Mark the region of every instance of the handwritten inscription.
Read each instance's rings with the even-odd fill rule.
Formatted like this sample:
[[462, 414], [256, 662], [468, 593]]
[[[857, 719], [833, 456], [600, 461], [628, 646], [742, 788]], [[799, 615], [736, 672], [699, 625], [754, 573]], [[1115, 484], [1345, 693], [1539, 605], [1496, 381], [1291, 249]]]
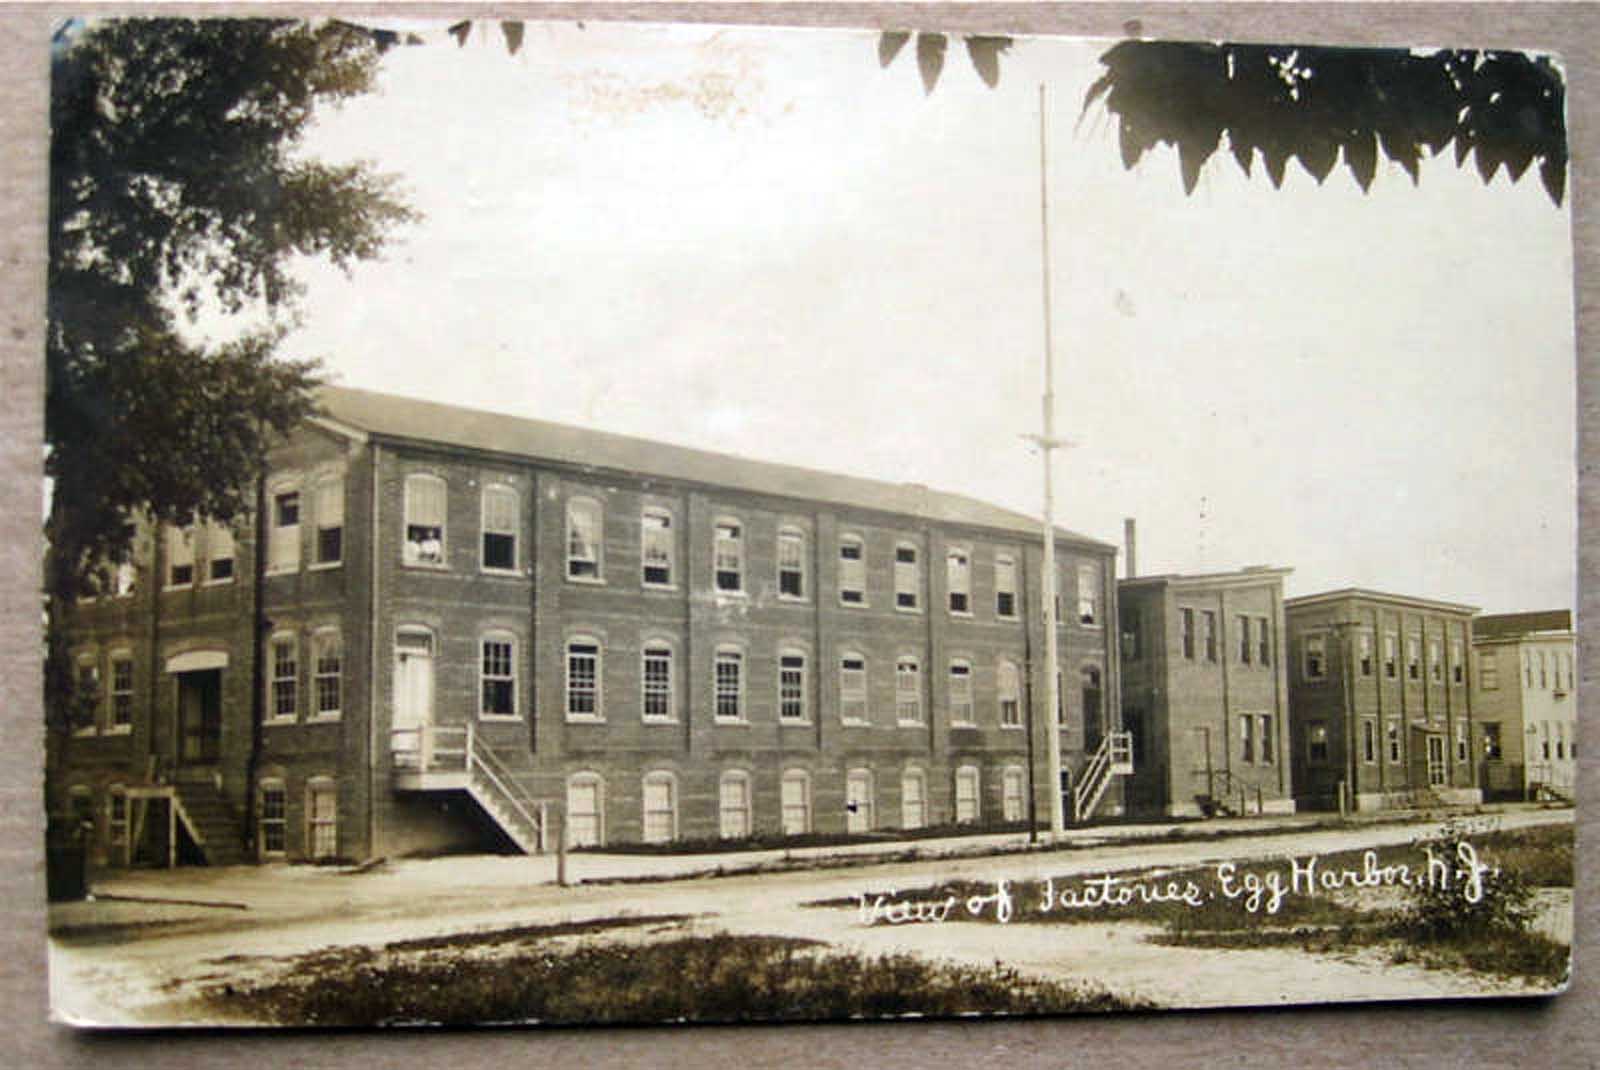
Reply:
[[1004, 925], [1021, 911], [1040, 914], [1144, 905], [1175, 904], [1196, 909], [1216, 898], [1237, 901], [1248, 913], [1276, 914], [1290, 896], [1312, 896], [1353, 889], [1459, 887], [1466, 902], [1475, 903], [1482, 899], [1485, 876], [1493, 871], [1468, 842], [1457, 841], [1454, 856], [1425, 845], [1420, 864], [1380, 864], [1377, 850], [1367, 850], [1357, 868], [1325, 866], [1317, 855], [1287, 859], [1287, 867], [1245, 868], [1233, 860], [1215, 864], [1209, 883], [1191, 876], [1131, 878], [1108, 874], [1085, 878], [1044, 878], [1036, 899], [1023, 902], [1008, 879], [995, 879], [978, 885], [991, 891], [965, 895], [949, 894], [940, 899], [900, 899], [895, 891], [856, 894], [861, 924], [938, 924], [953, 920], [989, 918]]

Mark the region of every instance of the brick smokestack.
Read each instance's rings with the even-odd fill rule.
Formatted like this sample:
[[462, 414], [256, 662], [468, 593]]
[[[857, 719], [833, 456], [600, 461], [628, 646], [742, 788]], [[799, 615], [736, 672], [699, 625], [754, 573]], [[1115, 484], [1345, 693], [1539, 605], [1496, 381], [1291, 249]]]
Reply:
[[1126, 578], [1131, 579], [1137, 577], [1136, 550], [1136, 519], [1130, 517], [1124, 519], [1124, 536], [1126, 556]]

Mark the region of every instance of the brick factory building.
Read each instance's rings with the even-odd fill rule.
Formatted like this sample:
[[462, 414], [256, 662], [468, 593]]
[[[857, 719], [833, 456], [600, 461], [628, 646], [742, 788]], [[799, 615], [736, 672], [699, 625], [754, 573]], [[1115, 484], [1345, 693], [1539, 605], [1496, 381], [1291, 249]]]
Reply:
[[[71, 646], [81, 695], [76, 731], [51, 754], [51, 806], [94, 823], [97, 856], [111, 864], [374, 857], [462, 849], [551, 849], [559, 829], [574, 845], [770, 837], [1049, 820], [1044, 703], [1040, 533], [1035, 519], [957, 495], [748, 460], [548, 423], [330, 386], [319, 393], [322, 411], [273, 453], [262, 492], [268, 537], [219, 527], [143, 532], [134, 561], [80, 608]], [[1120, 728], [1113, 545], [1058, 532], [1063, 775], [1080, 816], [1120, 812], [1122, 787], [1097, 754]]]
[[1487, 796], [1516, 799], [1542, 797], [1572, 800], [1576, 775], [1577, 711], [1575, 668], [1575, 637], [1570, 610], [1558, 610], [1480, 616], [1473, 621], [1473, 646], [1477, 664], [1474, 695], [1477, 716], [1475, 754], [1480, 764], [1480, 782]]
[[1288, 641], [1293, 785], [1297, 802], [1305, 809], [1334, 809], [1343, 803], [1361, 811], [1438, 803], [1465, 804], [1481, 802], [1471, 741], [1475, 719], [1468, 658], [1476, 607], [1352, 588], [1288, 599], [1285, 606]]

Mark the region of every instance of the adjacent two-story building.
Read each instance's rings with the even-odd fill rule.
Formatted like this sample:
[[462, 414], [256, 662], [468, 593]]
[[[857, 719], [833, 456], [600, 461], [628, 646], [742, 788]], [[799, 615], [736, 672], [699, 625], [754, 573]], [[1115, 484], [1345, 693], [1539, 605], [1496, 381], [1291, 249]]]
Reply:
[[[320, 413], [272, 453], [257, 525], [146, 531], [132, 564], [80, 609], [72, 648], [82, 693], [79, 727], [52, 759], [54, 803], [92, 820], [108, 861], [359, 858], [490, 846], [550, 849], [559, 835], [573, 846], [897, 830], [947, 823], [1020, 823], [1049, 812], [1044, 704], [1040, 531], [1035, 520], [970, 498], [351, 389], [323, 388]], [[1121, 728], [1113, 545], [1059, 530], [1057, 540], [1063, 780], [1080, 812], [1118, 813], [1123, 802], [1109, 763], [1090, 761]]]
[[1477, 665], [1473, 696], [1477, 712], [1475, 751], [1479, 761], [1479, 780], [1487, 796], [1502, 798], [1556, 797], [1572, 800], [1577, 756], [1575, 637], [1570, 610], [1480, 616], [1473, 621], [1473, 650]]
[[1293, 786], [1301, 808], [1369, 810], [1439, 803], [1481, 802], [1471, 746], [1475, 718], [1468, 655], [1476, 606], [1350, 588], [1286, 600], [1285, 612], [1288, 640]]

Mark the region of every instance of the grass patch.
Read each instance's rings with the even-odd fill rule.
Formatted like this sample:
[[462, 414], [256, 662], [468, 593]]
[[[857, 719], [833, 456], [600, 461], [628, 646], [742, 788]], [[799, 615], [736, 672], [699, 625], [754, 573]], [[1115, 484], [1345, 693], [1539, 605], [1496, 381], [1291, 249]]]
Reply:
[[1564, 984], [1570, 973], [1570, 948], [1538, 932], [1497, 932], [1429, 941], [1413, 939], [1403, 941], [1392, 952], [1391, 961], [1396, 964], [1415, 963], [1429, 968], [1466, 970], [1505, 977], [1520, 978], [1554, 987]]
[[820, 951], [813, 942], [789, 938], [721, 935], [683, 937], [635, 946], [590, 943], [562, 949], [534, 949], [488, 961], [435, 950], [397, 957], [361, 949], [299, 963], [281, 980], [245, 987], [215, 986], [206, 997], [217, 1010], [285, 1024], [349, 1026], [414, 1023], [538, 1022], [556, 1024], [686, 1021], [711, 1022], [995, 1014], [1058, 1014], [1136, 1009], [1147, 1005], [1100, 989], [1030, 978], [1004, 967], [951, 966], [902, 954], [875, 957]]

